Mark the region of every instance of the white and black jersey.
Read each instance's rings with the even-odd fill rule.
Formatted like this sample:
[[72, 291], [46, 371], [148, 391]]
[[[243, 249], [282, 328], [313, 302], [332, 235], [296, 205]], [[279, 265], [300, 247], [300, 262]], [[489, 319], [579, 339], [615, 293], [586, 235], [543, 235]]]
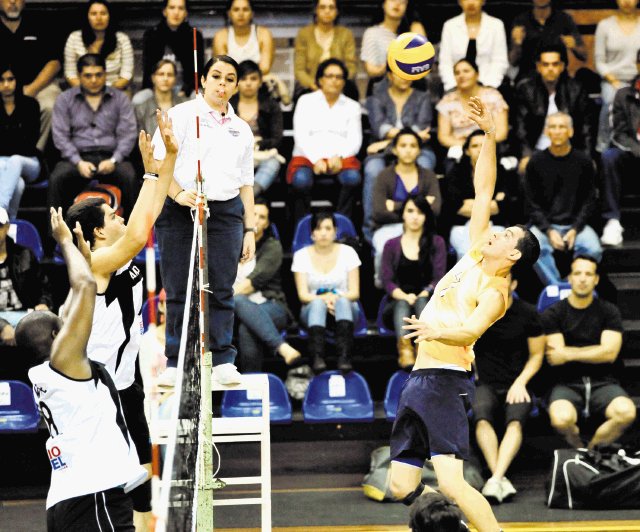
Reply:
[[92, 376], [85, 380], [73, 379], [53, 369], [48, 361], [29, 369], [29, 378], [32, 384], [35, 400], [47, 425], [50, 436], [46, 443], [47, 454], [52, 468], [51, 481], [46, 503], [47, 509], [67, 499], [122, 486], [128, 492], [146, 480], [147, 471], [140, 465], [135, 445], [129, 434], [122, 412], [119, 396], [109, 373], [102, 364], [90, 361]]
[[143, 325], [141, 313], [143, 298], [142, 271], [130, 261], [113, 274], [104, 293], [97, 293], [91, 334], [87, 346], [87, 354], [90, 359], [104, 364], [110, 372], [118, 390], [124, 390], [134, 383], [136, 358], [138, 354]]

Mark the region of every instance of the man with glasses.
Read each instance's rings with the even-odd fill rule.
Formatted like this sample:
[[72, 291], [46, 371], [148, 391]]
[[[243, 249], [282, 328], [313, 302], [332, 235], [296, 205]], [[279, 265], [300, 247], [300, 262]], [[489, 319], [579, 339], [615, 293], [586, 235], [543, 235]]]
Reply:
[[119, 90], [106, 86], [105, 59], [96, 54], [86, 54], [79, 58], [77, 64], [80, 86], [69, 89], [61, 94], [54, 107], [53, 118], [53, 140], [61, 155], [63, 160], [57, 163], [50, 177], [48, 200], [50, 206], [61, 206], [64, 212], [71, 205], [75, 196], [85, 188], [93, 178], [120, 187], [122, 195], [122, 206], [126, 220], [137, 197], [139, 186], [133, 166], [127, 159], [136, 142], [137, 129], [134, 111], [129, 98]]
[[335, 176], [341, 187], [336, 207], [336, 211], [351, 218], [355, 201], [355, 191], [361, 180], [360, 163], [356, 156], [360, 149], [362, 141], [361, 110], [359, 103], [345, 96], [343, 92], [348, 73], [346, 66], [338, 59], [330, 58], [320, 64], [316, 73], [316, 83], [319, 89], [311, 93], [300, 96], [294, 113], [293, 124], [295, 142], [292, 159], [287, 172], [287, 182], [292, 185], [296, 198], [293, 217], [297, 220], [310, 211], [311, 192], [314, 182], [315, 176]]

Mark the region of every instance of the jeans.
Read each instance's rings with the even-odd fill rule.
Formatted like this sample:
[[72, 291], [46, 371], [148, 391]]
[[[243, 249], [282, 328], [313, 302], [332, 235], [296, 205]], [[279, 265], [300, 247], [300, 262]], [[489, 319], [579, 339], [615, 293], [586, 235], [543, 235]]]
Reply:
[[259, 186], [262, 192], [264, 192], [273, 184], [279, 173], [281, 164], [275, 157], [271, 157], [259, 163], [255, 170], [255, 174], [254, 178], [255, 184]]
[[613, 219], [620, 220], [620, 202], [622, 179], [624, 175], [631, 176], [635, 176], [640, 168], [640, 159], [635, 156], [630, 152], [624, 151], [616, 147], [612, 147], [603, 152], [601, 160], [603, 180], [603, 216], [605, 220]]
[[[364, 215], [363, 220], [363, 233], [367, 242], [372, 243], [373, 233], [372, 221], [373, 207], [373, 196], [375, 181], [377, 177], [387, 165], [384, 153], [379, 153], [367, 156], [364, 162], [364, 176], [362, 206]], [[429, 149], [422, 149], [416, 162], [420, 167], [432, 170], [435, 168], [436, 162], [435, 154]]]
[[[458, 262], [469, 250], [471, 245], [469, 231], [469, 221], [464, 225], [458, 225], [452, 226], [450, 234], [450, 243], [456, 252]], [[491, 224], [491, 230], [500, 231], [500, 232], [505, 230], [504, 226], [499, 226]]]
[[235, 305], [235, 315], [239, 321], [238, 334], [238, 345], [241, 362], [242, 370], [246, 372], [262, 372], [262, 345], [266, 345], [273, 354], [284, 342], [279, 331], [287, 326], [288, 320], [288, 311], [280, 302], [273, 300], [268, 300], [260, 305], [249, 300], [247, 295], [234, 295]]
[[[544, 285], [555, 284], [561, 282], [561, 277], [556, 265], [553, 254], [554, 250], [546, 234], [541, 231], [533, 224], [530, 229], [540, 243], [540, 255], [538, 260], [534, 265], [534, 269]], [[575, 241], [573, 252], [574, 255], [587, 255], [592, 257], [599, 262], [602, 256], [602, 250], [598, 236], [590, 226], [585, 225], [582, 231], [577, 234]], [[563, 225], [551, 224], [550, 228], [555, 229], [563, 236], [573, 227], [570, 225]]]
[[[232, 343], [234, 315], [233, 285], [237, 272], [238, 260], [241, 254], [243, 241], [243, 219], [244, 209], [241, 198], [237, 196], [229, 201], [208, 201], [210, 215], [207, 222], [209, 301], [209, 348], [212, 352], [213, 366], [234, 362], [237, 352]], [[178, 205], [168, 198], [156, 223], [156, 233], [160, 254], [160, 270], [166, 292], [166, 352], [168, 368], [177, 366], [190, 263], [193, 226], [190, 209]], [[197, 320], [197, 316], [192, 316], [191, 320]]]
[[[611, 134], [612, 135], [610, 118], [611, 108], [615, 95], [618, 89], [614, 88], [610, 83], [605, 80], [601, 80], [601, 98], [602, 102], [600, 111], [596, 146], [596, 150], [602, 154], [610, 146]], [[622, 86], [628, 86], [628, 83], [623, 82]]]
[[403, 232], [403, 223], [393, 223], [380, 226], [373, 234], [372, 242], [374, 253], [374, 272], [376, 287], [380, 282], [380, 270], [383, 252], [386, 242], [393, 238], [400, 236]]
[[[296, 201], [297, 205], [294, 206], [294, 218], [297, 220], [310, 211], [311, 193], [315, 176], [312, 168], [308, 167], [300, 167], [294, 173], [292, 177], [292, 185], [294, 192], [298, 197]], [[352, 217], [355, 200], [353, 193], [356, 187], [360, 184], [361, 178], [360, 171], [353, 169], [341, 170], [335, 177], [341, 185], [336, 208], [336, 211], [350, 218]]]
[[[301, 312], [300, 319], [303, 325], [307, 328], [315, 326], [326, 327], [327, 314], [328, 312], [326, 304], [322, 299], [315, 299], [303, 306]], [[359, 307], [357, 302], [353, 302], [344, 297], [340, 297], [336, 300], [335, 307], [335, 321], [345, 320], [355, 322], [359, 315]]]
[[404, 318], [413, 315], [419, 316], [428, 303], [429, 298], [425, 297], [419, 297], [413, 306], [406, 301], [402, 300], [389, 299], [383, 311], [383, 323], [389, 328], [393, 328], [398, 339], [408, 332], [401, 328], [405, 325]]
[[0, 156], [0, 207], [5, 208], [8, 212], [10, 219], [15, 219], [22, 194], [24, 190], [24, 180], [29, 183], [33, 182], [39, 177], [40, 171], [40, 164], [37, 157], [28, 157], [20, 155], [14, 155], [10, 156]]

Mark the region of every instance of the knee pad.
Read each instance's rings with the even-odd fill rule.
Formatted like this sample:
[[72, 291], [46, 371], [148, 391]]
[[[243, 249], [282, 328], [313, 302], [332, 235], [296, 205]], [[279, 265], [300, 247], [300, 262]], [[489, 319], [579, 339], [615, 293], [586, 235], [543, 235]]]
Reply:
[[426, 487], [424, 483], [421, 480], [415, 490], [403, 498], [401, 502], [407, 506], [411, 506], [416, 499], [423, 493]]
[[133, 489], [129, 494], [132, 500], [134, 511], [142, 513], [150, 512], [152, 510], [151, 503], [151, 481], [150, 479]]

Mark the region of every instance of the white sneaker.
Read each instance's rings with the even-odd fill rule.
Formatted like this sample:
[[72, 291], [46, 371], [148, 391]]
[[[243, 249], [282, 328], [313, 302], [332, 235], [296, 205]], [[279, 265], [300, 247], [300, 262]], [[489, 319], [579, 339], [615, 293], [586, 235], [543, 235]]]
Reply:
[[237, 370], [236, 366], [230, 363], [225, 363], [212, 367], [212, 379], [222, 385], [240, 384], [242, 381], [242, 376]]
[[508, 499], [514, 496], [518, 492], [507, 477], [503, 477], [500, 482], [500, 486], [501, 488], [503, 501]]
[[490, 502], [501, 503], [503, 498], [501, 483], [498, 479], [490, 478], [485, 484], [481, 492]]
[[603, 245], [612, 246], [616, 246], [622, 244], [623, 240], [622, 234], [624, 230], [620, 223], [618, 219], [609, 219], [605, 226], [600, 240]]
[[157, 377], [156, 384], [159, 388], [174, 388], [175, 386], [177, 375], [177, 369], [173, 367], [166, 367], [164, 371]]

